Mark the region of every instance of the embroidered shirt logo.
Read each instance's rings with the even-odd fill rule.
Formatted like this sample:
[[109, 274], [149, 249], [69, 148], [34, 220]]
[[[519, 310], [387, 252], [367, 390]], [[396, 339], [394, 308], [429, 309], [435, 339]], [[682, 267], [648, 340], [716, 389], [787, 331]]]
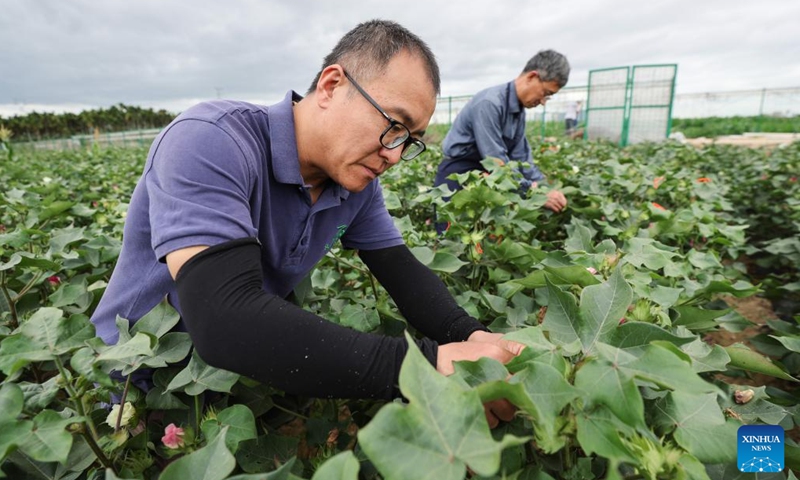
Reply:
[[330, 251], [333, 247], [336, 242], [340, 240], [345, 233], [348, 225], [338, 225], [336, 233], [330, 242], [325, 244], [324, 249], [326, 253]]

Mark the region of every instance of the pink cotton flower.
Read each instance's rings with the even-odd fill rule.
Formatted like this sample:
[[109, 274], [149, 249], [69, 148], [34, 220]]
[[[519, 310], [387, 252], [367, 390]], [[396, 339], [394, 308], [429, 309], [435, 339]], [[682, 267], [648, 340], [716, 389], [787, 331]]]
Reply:
[[587, 267], [586, 270], [593, 275], [597, 274], [598, 273], [596, 269], [592, 267]]
[[167, 448], [172, 449], [176, 449], [184, 446], [184, 429], [175, 426], [173, 422], [165, 428], [165, 434], [162, 438], [162, 442]]

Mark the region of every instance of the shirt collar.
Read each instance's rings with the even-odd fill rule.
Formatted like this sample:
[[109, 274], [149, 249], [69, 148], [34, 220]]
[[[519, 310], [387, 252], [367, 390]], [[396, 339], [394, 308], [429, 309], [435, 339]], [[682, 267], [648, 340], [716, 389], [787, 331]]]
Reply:
[[[269, 107], [269, 124], [272, 170], [275, 180], [280, 183], [304, 186], [304, 182], [301, 175], [295, 131], [294, 117], [292, 107], [294, 102], [300, 101], [303, 97], [291, 89], [280, 102]], [[344, 199], [348, 197], [350, 192], [334, 182], [332, 186], [322, 193], [324, 197], [329, 190], [334, 195]]]
[[508, 105], [509, 113], [518, 113], [522, 111], [522, 107], [519, 100], [517, 95], [514, 81], [512, 81], [507, 84], [508, 94]]

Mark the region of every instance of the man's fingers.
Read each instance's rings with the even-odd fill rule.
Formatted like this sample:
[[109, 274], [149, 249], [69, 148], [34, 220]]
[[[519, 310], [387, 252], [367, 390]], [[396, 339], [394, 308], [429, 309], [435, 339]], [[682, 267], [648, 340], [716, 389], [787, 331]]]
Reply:
[[489, 404], [484, 404], [484, 409], [486, 418], [491, 430], [499, 425], [499, 420], [494, 414]]
[[491, 429], [499, 425], [500, 421], [504, 421], [507, 422], [512, 420], [517, 410], [515, 406], [505, 399], [499, 399], [488, 402], [484, 404], [484, 409], [487, 420]]
[[566, 197], [563, 194], [563, 193], [557, 190], [552, 190], [547, 193], [547, 200], [545, 204], [545, 207], [557, 213], [562, 211], [566, 207], [567, 203]]
[[525, 345], [517, 342], [505, 340], [500, 340], [498, 344], [500, 347], [510, 352], [515, 356], [519, 355], [525, 347]]

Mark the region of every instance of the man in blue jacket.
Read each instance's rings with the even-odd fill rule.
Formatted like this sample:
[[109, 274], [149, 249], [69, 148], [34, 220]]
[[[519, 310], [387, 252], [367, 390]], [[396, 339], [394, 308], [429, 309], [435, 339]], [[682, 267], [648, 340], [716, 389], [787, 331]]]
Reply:
[[[520, 74], [514, 80], [478, 92], [459, 113], [443, 142], [444, 159], [439, 165], [434, 186], [446, 184], [454, 191], [462, 188], [457, 182], [446, 178], [451, 174], [483, 169], [480, 162], [487, 157], [495, 157], [504, 162], [513, 161], [521, 162], [522, 184], [523, 190], [536, 187], [545, 177], [533, 162], [531, 148], [525, 135], [526, 119], [526, 110], [544, 104], [567, 83], [570, 69], [567, 59], [561, 54], [552, 50], [542, 50], [529, 60]], [[557, 190], [549, 190], [545, 207], [555, 212], [560, 212], [566, 207], [567, 201], [563, 193]]]

